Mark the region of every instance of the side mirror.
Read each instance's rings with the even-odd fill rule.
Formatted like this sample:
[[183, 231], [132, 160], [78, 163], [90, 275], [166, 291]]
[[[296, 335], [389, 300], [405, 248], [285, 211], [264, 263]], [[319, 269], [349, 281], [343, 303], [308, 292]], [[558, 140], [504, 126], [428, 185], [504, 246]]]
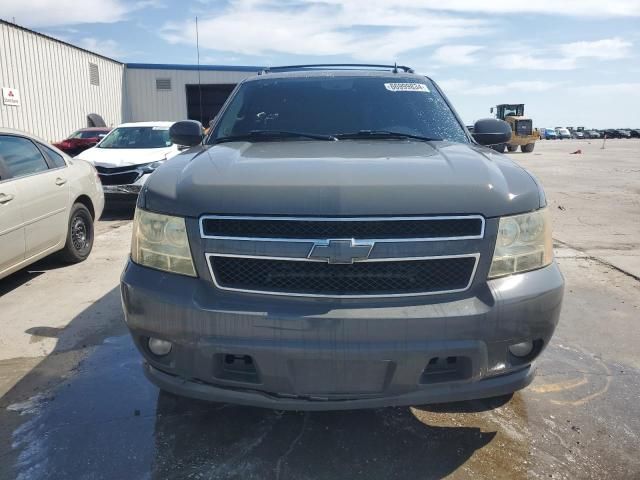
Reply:
[[490, 109], [490, 110], [491, 115], [494, 111], [494, 109], [492, 106]]
[[512, 130], [509, 124], [502, 120], [490, 118], [478, 120], [474, 125], [473, 136], [477, 143], [488, 146], [506, 143], [511, 139]]
[[200, 122], [192, 120], [185, 120], [174, 123], [170, 128], [169, 132], [171, 140], [176, 145], [189, 147], [197, 145], [201, 143], [203, 138], [203, 129]]

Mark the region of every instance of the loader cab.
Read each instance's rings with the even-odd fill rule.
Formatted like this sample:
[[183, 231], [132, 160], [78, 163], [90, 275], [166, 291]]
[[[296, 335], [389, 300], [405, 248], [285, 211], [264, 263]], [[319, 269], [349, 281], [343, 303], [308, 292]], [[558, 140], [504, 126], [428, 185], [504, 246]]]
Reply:
[[496, 117], [502, 120], [506, 120], [507, 117], [511, 116], [515, 116], [519, 117], [524, 116], [524, 104], [501, 104], [496, 106]]

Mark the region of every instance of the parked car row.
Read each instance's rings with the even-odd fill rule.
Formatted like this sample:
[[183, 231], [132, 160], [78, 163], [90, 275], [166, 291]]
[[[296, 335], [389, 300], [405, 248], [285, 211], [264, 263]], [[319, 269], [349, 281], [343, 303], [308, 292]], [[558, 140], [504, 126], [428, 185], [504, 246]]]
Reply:
[[563, 139], [583, 139], [618, 138], [640, 138], [640, 129], [603, 129], [599, 130], [593, 129], [586, 129], [582, 126], [575, 129], [571, 127], [556, 127], [554, 128], [539, 128], [540, 135], [540, 139], [550, 140]]
[[105, 195], [133, 201], [150, 174], [163, 162], [179, 153], [178, 146], [172, 143], [168, 132], [173, 122], [126, 123], [112, 130], [107, 128], [90, 128], [79, 130], [63, 141], [52, 145], [30, 134], [8, 129], [0, 129], [0, 279], [50, 254], [57, 253], [62, 260], [72, 263], [83, 261], [89, 256], [93, 245], [93, 223], [101, 216], [105, 203]]
[[640, 129], [605, 129], [606, 138], [623, 138], [627, 139], [632, 138], [640, 138]]

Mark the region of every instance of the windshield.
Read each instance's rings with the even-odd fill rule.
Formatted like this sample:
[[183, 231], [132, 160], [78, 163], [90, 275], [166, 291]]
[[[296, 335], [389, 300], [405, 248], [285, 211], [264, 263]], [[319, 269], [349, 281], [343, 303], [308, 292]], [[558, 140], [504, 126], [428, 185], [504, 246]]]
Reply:
[[[366, 132], [391, 132], [435, 139], [442, 139], [457, 142], [469, 142], [464, 130], [443, 98], [427, 78], [416, 79], [410, 78], [382, 77], [324, 76], [264, 79], [243, 83], [223, 113], [207, 143], [214, 143], [220, 139], [247, 136], [257, 132], [292, 132], [328, 136], [336, 136]], [[283, 139], [285, 135], [253, 135], [250, 141], [266, 141], [274, 138]], [[302, 136], [290, 135], [287, 139], [295, 140], [308, 139]]]
[[168, 147], [172, 145], [169, 134], [169, 127], [152, 127], [121, 127], [117, 128], [104, 138], [102, 142], [97, 146], [100, 148], [123, 149], [142, 149], [161, 148]]
[[100, 136], [105, 136], [108, 132], [107, 130], [103, 131], [99, 130], [80, 130], [73, 133], [69, 138], [72, 139], [83, 139], [96, 138]]

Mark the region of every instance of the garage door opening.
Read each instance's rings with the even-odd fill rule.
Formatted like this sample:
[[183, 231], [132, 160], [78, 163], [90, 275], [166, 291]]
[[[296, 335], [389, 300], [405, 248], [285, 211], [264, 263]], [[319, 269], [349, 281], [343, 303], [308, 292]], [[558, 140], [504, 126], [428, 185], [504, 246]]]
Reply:
[[208, 122], [215, 117], [230, 94], [236, 85], [234, 84], [201, 84], [202, 98], [202, 111], [200, 107], [200, 93], [198, 85], [186, 85], [187, 107], [187, 114], [189, 119], [200, 121], [207, 128]]

